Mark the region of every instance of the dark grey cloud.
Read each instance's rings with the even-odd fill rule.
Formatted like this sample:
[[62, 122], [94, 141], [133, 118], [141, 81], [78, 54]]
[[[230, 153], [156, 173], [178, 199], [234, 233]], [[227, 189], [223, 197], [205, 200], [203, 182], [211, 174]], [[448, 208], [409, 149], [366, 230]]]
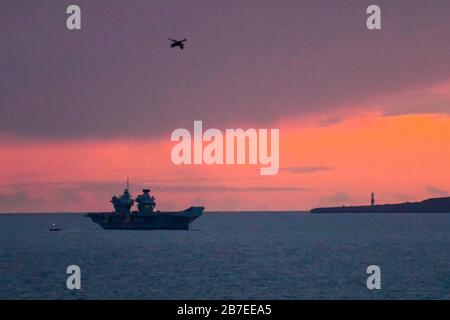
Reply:
[[399, 193], [393, 193], [392, 196], [399, 201], [405, 201], [403, 202], [415, 200], [413, 196], [407, 194]]
[[11, 192], [3, 192], [5, 191], [0, 192], [0, 212], [10, 212], [15, 211], [18, 207], [25, 208], [25, 210], [32, 210], [32, 208], [44, 206], [47, 202], [42, 198], [33, 196], [30, 191], [20, 187], [14, 187]]
[[317, 126], [321, 127], [325, 127], [337, 124], [345, 120], [345, 117], [336, 115], [327, 117], [321, 119], [317, 122]]
[[449, 193], [436, 187], [431, 185], [426, 185], [428, 186], [425, 186], [426, 191], [432, 196], [437, 197], [445, 197], [449, 196]]
[[330, 195], [328, 195], [320, 197], [319, 202], [321, 205], [328, 206], [335, 206], [350, 205], [353, 200], [352, 196], [348, 194], [345, 192], [340, 191]]
[[[10, 191], [0, 191], [0, 212], [20, 212], [78, 211], [83, 204], [94, 198], [103, 208], [107, 208], [112, 195], [121, 194], [125, 185], [115, 181], [104, 181], [100, 182], [92, 181], [78, 181], [80, 182], [24, 183], [0, 184], [2, 190], [8, 189]], [[161, 183], [155, 182], [151, 184], [139, 181], [134, 181], [130, 187], [130, 191], [134, 196], [140, 193], [142, 189], [150, 187], [153, 193], [157, 196], [164, 193], [193, 194], [199, 195], [212, 192], [217, 192], [230, 194], [232, 198], [233, 193], [239, 194], [243, 192], [308, 192], [313, 190], [309, 188], [296, 186], [294, 187], [257, 187], [259, 186], [249, 187], [221, 186], [209, 184], [187, 184], [183, 184], [176, 180], [166, 183]], [[203, 199], [197, 195], [194, 200]], [[161, 197], [166, 201], [171, 201], [166, 197]]]
[[281, 192], [302, 192], [313, 191], [313, 189], [300, 187], [242, 187], [214, 186], [216, 185], [183, 185], [179, 186], [171, 185], [156, 185], [154, 189], [159, 190], [163, 192], [180, 192], [184, 193], [207, 192]]
[[[450, 29], [450, 4], [449, 0], [415, 1], [376, 1], [383, 9], [383, 30], [372, 33], [365, 28], [365, 8], [373, 1], [359, 0], [335, 1], [212, 0], [146, 1], [77, 0], [82, 9], [82, 31], [68, 31], [65, 27], [65, 9], [72, 1], [49, 0], [31, 1], [3, 0], [0, 5], [0, 29], [2, 33], [0, 44], [0, 133], [18, 135], [28, 138], [99, 138], [169, 136], [172, 130], [179, 127], [191, 128], [193, 120], [200, 119], [209, 127], [234, 127], [244, 122], [264, 125], [277, 119], [322, 112], [334, 111], [341, 106], [357, 105], [381, 94], [414, 88], [449, 79], [450, 69], [448, 33]], [[167, 37], [188, 37], [187, 50], [170, 50]], [[393, 113], [402, 112], [392, 105]]]
[[[98, 210], [109, 210], [109, 202], [112, 196], [121, 194], [125, 185], [114, 181], [97, 182], [93, 181], [78, 181], [80, 182], [36, 183], [23, 183], [0, 185], [3, 191], [0, 191], [0, 213], [15, 212], [81, 212], [84, 207], [86, 211]], [[226, 196], [217, 204], [232, 211], [239, 208], [239, 201], [234, 198], [245, 192], [267, 193], [274, 192], [286, 192], [293, 193], [314, 191], [306, 187], [279, 187], [275, 186], [253, 187], [220, 186], [209, 184], [185, 184], [181, 184], [177, 182], [169, 183], [154, 183], [150, 184], [134, 181], [129, 189], [133, 196], [138, 195], [142, 189], [150, 187], [158, 202], [162, 198], [165, 208], [175, 208], [171, 200], [174, 194], [193, 197], [191, 203], [203, 204], [208, 203], [203, 196], [215, 192]], [[86, 203], [95, 203], [94, 208], [86, 208]]]
[[335, 168], [327, 166], [291, 166], [293, 167], [288, 167], [280, 168], [280, 171], [297, 174], [306, 173], [313, 173], [327, 171], [331, 171], [335, 170]]
[[[150, 184], [133, 181], [130, 188], [134, 193], [139, 192], [143, 189], [149, 187], [156, 192], [171, 192], [185, 193], [208, 192], [241, 192], [245, 191], [254, 192], [268, 192], [272, 191], [295, 192], [301, 192], [314, 191], [310, 188], [294, 186], [296, 187], [282, 186], [283, 187], [272, 186], [263, 187], [257, 186], [244, 187], [232, 186], [226, 186], [210, 184], [194, 184], [196, 183], [182, 184], [179, 180], [175, 180], [170, 183], [160, 183], [156, 181]], [[36, 188], [58, 188], [61, 200], [66, 200], [72, 195], [78, 196], [78, 192], [89, 193], [101, 193], [110, 195], [120, 193], [126, 184], [121, 184], [116, 181], [79, 181], [81, 182], [53, 183], [21, 183], [9, 185], [15, 189], [22, 189], [27, 187], [31, 189]]]
[[31, 172], [25, 172], [10, 174], [12, 173], [0, 173], [0, 179], [3, 180], [8, 180], [12, 179], [25, 180], [32, 178], [36, 178], [48, 176], [49, 174], [48, 172], [40, 171], [35, 171]]

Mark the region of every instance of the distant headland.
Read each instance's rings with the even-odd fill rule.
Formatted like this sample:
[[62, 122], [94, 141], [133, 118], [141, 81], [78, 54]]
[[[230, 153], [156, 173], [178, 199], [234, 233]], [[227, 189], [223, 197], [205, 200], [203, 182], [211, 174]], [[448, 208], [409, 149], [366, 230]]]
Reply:
[[316, 208], [311, 210], [311, 213], [323, 214], [332, 213], [361, 213], [365, 214], [376, 213], [426, 213], [450, 213], [450, 197], [434, 198], [427, 199], [420, 202], [409, 202], [394, 204], [390, 204], [374, 205], [374, 196], [372, 192], [371, 205], [363, 206], [352, 206], [332, 207]]

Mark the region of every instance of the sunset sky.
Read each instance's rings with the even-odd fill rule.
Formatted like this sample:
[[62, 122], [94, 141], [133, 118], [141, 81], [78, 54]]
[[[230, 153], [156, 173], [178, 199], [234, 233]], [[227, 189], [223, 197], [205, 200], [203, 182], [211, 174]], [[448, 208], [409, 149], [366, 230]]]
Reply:
[[[192, 205], [204, 205], [209, 210], [308, 210], [315, 206], [369, 204], [371, 191], [375, 193], [377, 203], [412, 201], [450, 195], [450, 0], [413, 1], [317, 0], [196, 0], [140, 1], [136, 0], [12, 1], [0, 2], [0, 208], [0, 212], [35, 212], [111, 210], [110, 196], [123, 192], [127, 176], [131, 182], [131, 192], [135, 197], [143, 187], [151, 187], [160, 210], [182, 209]], [[179, 127], [193, 131], [193, 120], [202, 120], [204, 128], [280, 128], [280, 172], [273, 176], [260, 176], [258, 165], [175, 166], [171, 160], [171, 132]], [[69, 31], [66, 27], [66, 7], [74, 2], [82, 9], [82, 31]], [[366, 28], [366, 6], [375, 3], [382, 9], [382, 30], [370, 31]], [[188, 40], [184, 51], [169, 48], [168, 37]]]

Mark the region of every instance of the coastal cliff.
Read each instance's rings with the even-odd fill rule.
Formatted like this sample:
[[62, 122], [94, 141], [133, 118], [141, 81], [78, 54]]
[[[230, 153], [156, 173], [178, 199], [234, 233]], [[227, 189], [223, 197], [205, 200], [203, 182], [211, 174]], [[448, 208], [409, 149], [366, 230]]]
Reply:
[[409, 202], [394, 204], [373, 205], [365, 206], [350, 206], [334, 207], [316, 208], [311, 210], [311, 213], [325, 214], [328, 213], [399, 213], [450, 213], [450, 197], [446, 197], [442, 198], [432, 198], [424, 200], [420, 202]]

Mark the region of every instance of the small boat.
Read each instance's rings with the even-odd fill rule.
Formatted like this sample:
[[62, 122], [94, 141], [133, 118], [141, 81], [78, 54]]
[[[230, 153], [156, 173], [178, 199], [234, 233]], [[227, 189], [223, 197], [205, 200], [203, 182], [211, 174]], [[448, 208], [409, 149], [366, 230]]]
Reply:
[[60, 231], [63, 230], [55, 225], [57, 224], [52, 224], [51, 229], [50, 227], [49, 231]]

